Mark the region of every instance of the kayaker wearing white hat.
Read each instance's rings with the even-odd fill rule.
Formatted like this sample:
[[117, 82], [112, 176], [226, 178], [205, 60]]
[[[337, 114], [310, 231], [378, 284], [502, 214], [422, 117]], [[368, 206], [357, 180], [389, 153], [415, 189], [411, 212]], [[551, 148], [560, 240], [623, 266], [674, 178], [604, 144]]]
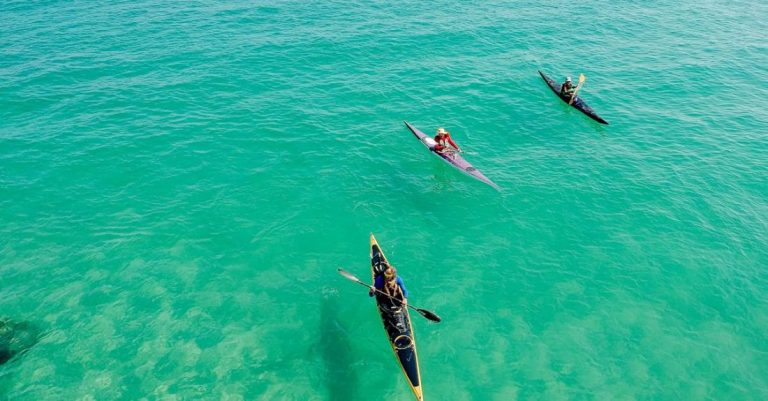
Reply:
[[[459, 152], [463, 152], [458, 146], [452, 139], [448, 131], [441, 127], [442, 128], [438, 128], [436, 135], [434, 139], [437, 144], [434, 149], [437, 152], [441, 152], [455, 150]], [[449, 144], [453, 149], [449, 148]]]
[[569, 98], [574, 94], [575, 88], [572, 83], [571, 77], [569, 76], [567, 77], [566, 77], [565, 81], [562, 85], [560, 90], [560, 94]]

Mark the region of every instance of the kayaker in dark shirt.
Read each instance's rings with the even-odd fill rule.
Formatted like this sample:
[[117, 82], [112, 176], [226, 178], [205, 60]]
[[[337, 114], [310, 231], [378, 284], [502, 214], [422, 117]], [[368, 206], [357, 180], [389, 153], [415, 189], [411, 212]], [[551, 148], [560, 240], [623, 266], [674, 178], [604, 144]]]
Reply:
[[[462, 152], [458, 146], [452, 139], [449, 132], [448, 132], [443, 128], [438, 128], [436, 135], [434, 139], [437, 144], [434, 149], [437, 152], [453, 151], [453, 150], [457, 151]], [[452, 147], [450, 149], [449, 145]]]
[[[398, 276], [395, 268], [391, 266], [388, 266], [382, 275], [376, 276], [373, 287], [399, 301], [404, 305], [407, 304], [408, 291], [405, 287], [402, 279]], [[368, 292], [371, 297], [375, 294], [372, 290]]]
[[572, 83], [571, 77], [566, 77], [566, 78], [565, 82], [561, 85], [560, 94], [565, 97], [569, 99], [573, 94], [575, 90], [575, 88]]

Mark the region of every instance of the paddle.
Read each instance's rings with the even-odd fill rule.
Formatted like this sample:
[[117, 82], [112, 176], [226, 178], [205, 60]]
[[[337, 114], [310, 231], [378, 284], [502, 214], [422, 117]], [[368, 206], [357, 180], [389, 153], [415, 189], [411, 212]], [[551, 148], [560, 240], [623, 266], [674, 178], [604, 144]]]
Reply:
[[[394, 300], [391, 296], [369, 285], [362, 282], [356, 277], [350, 273], [341, 268], [337, 268], [338, 272], [344, 277], [352, 281], [369, 288], [369, 289], [386, 296]], [[424, 317], [429, 320], [436, 322], [441, 322], [441, 318], [433, 312], [423, 309], [417, 308], [407, 303], [405, 305], [410, 308], [416, 311]]]
[[584, 83], [586, 79], [585, 75], [582, 72], [579, 76], [579, 79], [578, 84], [573, 93], [569, 101], [569, 105], [571, 105], [573, 101], [574, 101], [579, 90], [580, 90]]

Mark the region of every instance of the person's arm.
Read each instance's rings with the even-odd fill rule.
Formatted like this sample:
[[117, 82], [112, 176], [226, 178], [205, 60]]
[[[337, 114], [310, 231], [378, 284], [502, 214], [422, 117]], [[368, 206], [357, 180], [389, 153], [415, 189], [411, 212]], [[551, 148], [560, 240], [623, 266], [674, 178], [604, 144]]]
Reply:
[[[382, 276], [377, 276], [374, 281], [374, 288], [379, 289], [383, 288], [383, 280]], [[375, 292], [376, 291], [370, 290], [369, 291], [369, 297], [373, 297]]]
[[403, 296], [406, 300], [408, 297], [408, 292], [406, 288], [402, 279], [398, 275], [397, 279], [397, 283], [400, 287], [402, 291], [403, 295]]
[[450, 135], [448, 136], [447, 137], [447, 142], [454, 148], [460, 151], [462, 151], [461, 150], [452, 139]]

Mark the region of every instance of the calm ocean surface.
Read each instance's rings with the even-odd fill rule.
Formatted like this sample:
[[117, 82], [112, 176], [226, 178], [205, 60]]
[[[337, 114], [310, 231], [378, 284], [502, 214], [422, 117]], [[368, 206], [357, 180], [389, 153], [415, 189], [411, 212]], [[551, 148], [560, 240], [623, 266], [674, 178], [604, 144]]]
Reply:
[[[444, 321], [435, 325], [413, 313], [426, 400], [615, 401], [665, 400], [762, 401], [768, 397], [768, 3], [761, 1], [538, 2], [377, 1], [7, 1], [0, 2], [0, 319], [26, 323], [42, 332], [38, 343], [0, 368], [0, 400], [228, 400], [410, 400], [414, 399], [391, 353], [374, 304], [363, 289], [335, 273], [340, 265], [367, 281], [369, 275], [368, 236], [372, 231], [409, 286], [411, 304], [437, 312]], [[402, 125], [405, 119], [430, 134], [442, 125], [466, 151], [465, 157], [502, 188], [499, 192], [460, 173], [428, 153]], [[539, 68], [559, 80], [582, 72], [588, 77], [581, 96], [612, 125], [601, 126], [559, 100], [536, 73]]]

